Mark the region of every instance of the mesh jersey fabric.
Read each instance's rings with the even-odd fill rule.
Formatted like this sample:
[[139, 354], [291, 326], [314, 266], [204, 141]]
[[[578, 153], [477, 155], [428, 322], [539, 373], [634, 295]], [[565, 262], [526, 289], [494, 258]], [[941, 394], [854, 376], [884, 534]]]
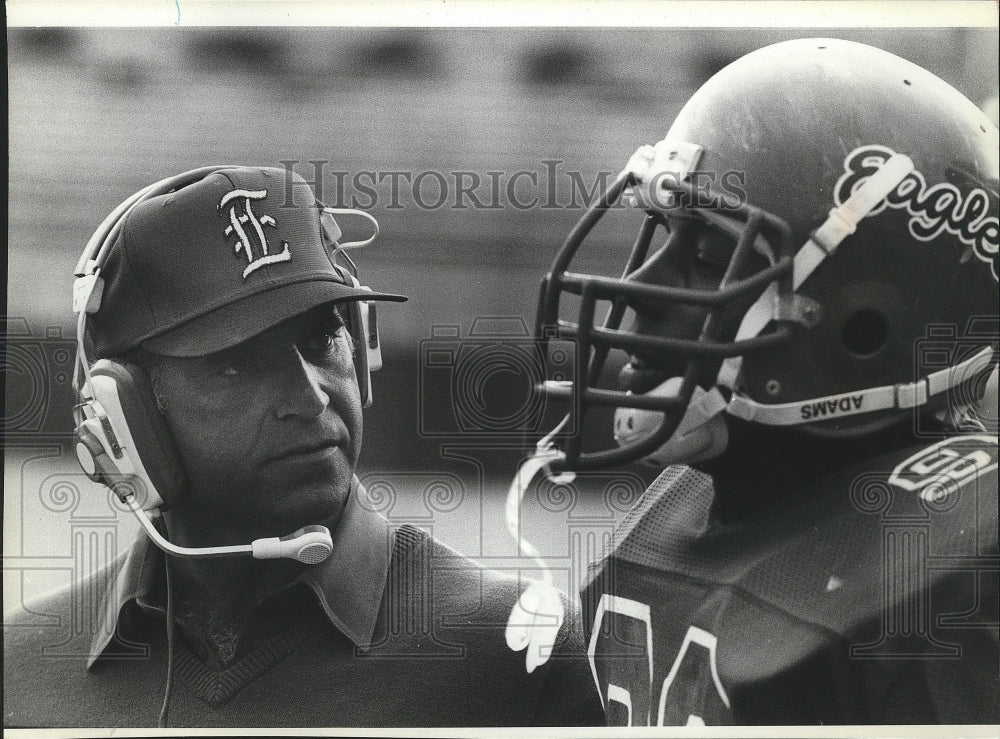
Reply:
[[956, 437], [878, 456], [823, 479], [750, 516], [724, 523], [712, 520], [712, 478], [685, 467], [669, 468], [653, 483], [620, 526], [612, 553], [594, 566], [582, 591], [591, 660], [610, 723], [835, 724], [898, 723], [995, 723], [998, 719], [998, 597], [996, 437]]

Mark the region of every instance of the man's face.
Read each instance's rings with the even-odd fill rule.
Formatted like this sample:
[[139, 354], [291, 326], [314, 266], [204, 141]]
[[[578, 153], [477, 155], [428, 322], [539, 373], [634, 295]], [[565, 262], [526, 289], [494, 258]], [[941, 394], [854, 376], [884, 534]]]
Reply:
[[[732, 242], [716, 233], [682, 225], [672, 234], [670, 242], [629, 277], [633, 280], [663, 286], [714, 291], [718, 288], [732, 254]], [[630, 305], [636, 313], [632, 328], [636, 334], [692, 340], [698, 337], [708, 314], [708, 309], [702, 306], [678, 303], [663, 305], [652, 302], [644, 304], [636, 302]], [[621, 387], [639, 394], [649, 391], [670, 377], [682, 375], [690, 357], [679, 352], [673, 354], [653, 357], [633, 355], [619, 376]]]
[[338, 312], [330, 306], [321, 306], [278, 325], [237, 346], [207, 356], [190, 358], [162, 357], [156, 370], [156, 388], [191, 484], [175, 514], [196, 517], [209, 526], [214, 521], [239, 528], [249, 537], [284, 535], [303, 525], [321, 523], [339, 513], [345, 501], [361, 446], [362, 422], [360, 395], [353, 362], [352, 339]]

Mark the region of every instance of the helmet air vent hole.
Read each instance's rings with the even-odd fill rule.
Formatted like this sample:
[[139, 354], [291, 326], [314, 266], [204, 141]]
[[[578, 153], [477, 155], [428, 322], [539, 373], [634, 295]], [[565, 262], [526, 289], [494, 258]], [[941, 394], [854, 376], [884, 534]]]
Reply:
[[844, 324], [842, 331], [842, 340], [846, 348], [854, 354], [863, 357], [872, 355], [879, 351], [886, 343], [888, 333], [885, 318], [878, 312], [868, 309], [859, 311], [848, 318]]
[[910, 80], [904, 79], [903, 81], [905, 85], [910, 86], [911, 86], [911, 84]]

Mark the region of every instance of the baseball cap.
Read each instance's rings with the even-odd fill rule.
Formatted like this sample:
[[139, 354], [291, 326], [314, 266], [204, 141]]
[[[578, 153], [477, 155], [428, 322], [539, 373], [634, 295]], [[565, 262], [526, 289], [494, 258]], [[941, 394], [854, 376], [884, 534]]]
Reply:
[[231, 347], [320, 304], [360, 299], [404, 302], [405, 296], [369, 291], [356, 286], [343, 270], [333, 265], [320, 220], [322, 210], [309, 185], [298, 173], [278, 168], [234, 167], [217, 170], [187, 186], [140, 202], [128, 212], [100, 270], [105, 283], [100, 309], [88, 321], [97, 356], [117, 356], [141, 345], [153, 352], [171, 356], [200, 356]]

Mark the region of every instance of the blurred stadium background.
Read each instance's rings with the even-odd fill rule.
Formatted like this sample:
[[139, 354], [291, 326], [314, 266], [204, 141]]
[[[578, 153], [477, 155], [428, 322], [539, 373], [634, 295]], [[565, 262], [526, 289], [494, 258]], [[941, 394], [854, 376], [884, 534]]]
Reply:
[[[522, 452], [519, 435], [500, 433], [526, 404], [530, 375], [502, 361], [481, 376], [481, 416], [462, 419], [459, 406], [471, 399], [455, 392], [460, 349], [492, 348], [492, 337], [530, 329], [540, 277], [580, 213], [581, 185], [591, 189], [600, 173], [616, 173], [639, 144], [658, 141], [685, 100], [714, 71], [754, 48], [788, 38], [823, 35], [872, 43], [923, 65], [981, 104], [997, 94], [997, 34], [995, 29], [770, 30], [696, 29], [416, 29], [283, 28], [279, 29], [9, 29], [9, 201], [4, 436], [4, 609], [106, 561], [129, 542], [135, 524], [78, 473], [69, 447], [73, 319], [70, 308], [71, 269], [92, 230], [123, 198], [156, 179], [204, 164], [234, 163], [292, 166], [319, 187], [328, 205], [353, 196], [382, 223], [379, 241], [355, 256], [368, 283], [408, 294], [411, 302], [379, 311], [386, 367], [375, 377], [375, 404], [367, 413], [361, 474], [388, 516], [417, 522], [464, 551], [503, 567], [524, 565], [502, 527], [503, 494]], [[552, 559], [562, 585], [571, 589], [650, 475], [637, 469], [579, 479], [574, 485], [539, 484], [526, 498], [525, 533]], [[391, 173], [362, 191], [337, 177], [359, 172], [427, 174], [416, 196], [406, 187], [394, 198]], [[468, 196], [455, 208], [457, 172], [479, 176], [478, 208]], [[429, 351], [454, 348], [443, 362], [428, 363]]]

